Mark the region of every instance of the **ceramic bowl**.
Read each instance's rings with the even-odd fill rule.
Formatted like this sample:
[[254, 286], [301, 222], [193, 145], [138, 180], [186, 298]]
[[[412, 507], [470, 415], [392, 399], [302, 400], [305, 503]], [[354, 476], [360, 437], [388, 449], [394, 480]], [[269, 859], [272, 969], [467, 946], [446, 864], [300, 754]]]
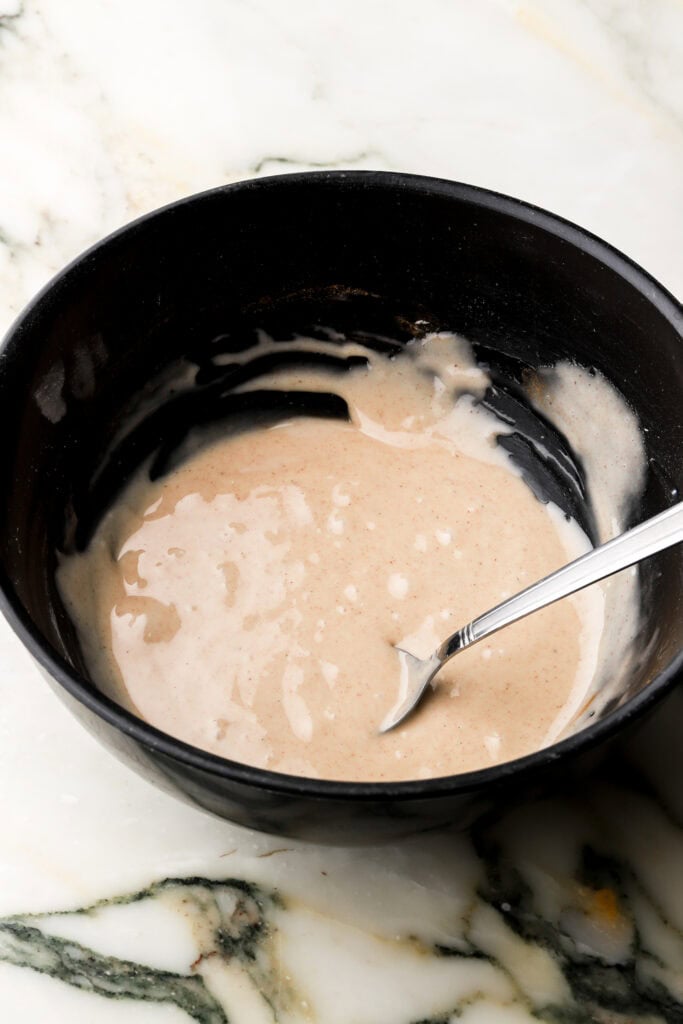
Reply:
[[[632, 522], [672, 504], [683, 485], [683, 320], [680, 305], [647, 274], [601, 240], [557, 217], [514, 199], [449, 181], [378, 172], [322, 172], [245, 181], [185, 199], [128, 225], [81, 256], [49, 284], [12, 326], [0, 356], [0, 590], [3, 611], [59, 696], [99, 740], [152, 782], [224, 818], [267, 832], [337, 843], [377, 841], [450, 823], [464, 825], [489, 808], [586, 772], [611, 742], [675, 685], [683, 660], [683, 552], [677, 547], [642, 567], [641, 660], [619, 682], [617, 694], [582, 731], [528, 757], [487, 769], [435, 780], [369, 784], [317, 781], [247, 767], [188, 746], [123, 710], [92, 685], [53, 578], [58, 552], [82, 545], [132, 469], [155, 450], [168, 455], [193, 423], [263, 415], [257, 396], [235, 403], [229, 382], [215, 374], [214, 354], [247, 351], [260, 327], [281, 338], [320, 325], [404, 343], [420, 331], [446, 329], [463, 334], [496, 374], [502, 390], [515, 388], [527, 370], [567, 358], [601, 371], [616, 385], [641, 419], [649, 463], [647, 485]], [[192, 389], [181, 402], [171, 383], [192, 368]]]

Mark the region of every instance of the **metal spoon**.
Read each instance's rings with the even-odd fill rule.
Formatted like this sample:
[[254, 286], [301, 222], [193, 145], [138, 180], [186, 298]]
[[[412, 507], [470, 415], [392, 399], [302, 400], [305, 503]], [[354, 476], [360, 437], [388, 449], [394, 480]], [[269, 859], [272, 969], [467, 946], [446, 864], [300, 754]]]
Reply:
[[516, 621], [538, 610], [624, 569], [660, 551], [683, 541], [683, 501], [580, 557], [520, 592], [474, 620], [446, 639], [428, 659], [421, 659], [398, 647], [401, 664], [401, 682], [399, 699], [380, 725], [380, 734], [396, 727], [415, 709], [433, 678], [454, 655]]

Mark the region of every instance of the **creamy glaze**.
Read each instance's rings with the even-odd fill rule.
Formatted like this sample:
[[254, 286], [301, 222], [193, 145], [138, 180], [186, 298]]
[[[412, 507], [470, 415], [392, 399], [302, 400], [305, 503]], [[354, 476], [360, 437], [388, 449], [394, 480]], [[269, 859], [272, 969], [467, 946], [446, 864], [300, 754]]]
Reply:
[[[295, 774], [347, 780], [392, 780], [441, 776], [510, 760], [552, 742], [569, 726], [600, 682], [602, 665], [626, 655], [635, 627], [636, 580], [625, 575], [605, 605], [606, 588], [596, 587], [546, 609], [456, 657], [439, 676], [435, 692], [403, 727], [380, 738], [376, 726], [396, 698], [400, 672], [394, 643], [426, 656], [452, 630], [589, 548], [588, 539], [554, 507], [538, 502], [495, 439], [508, 428], [476, 402], [489, 382], [464, 343], [451, 335], [434, 335], [411, 346], [407, 356], [393, 360], [369, 352], [370, 366], [333, 379], [321, 370], [284, 371], [243, 386], [332, 389], [344, 396], [351, 412], [351, 423], [304, 417], [201, 444], [173, 471], [153, 484], [142, 469], [101, 523], [86, 552], [62, 559], [57, 580], [95, 681], [136, 713], [176, 737], [234, 760]], [[556, 404], [565, 432], [572, 435], [570, 391], [601, 396], [611, 409], [612, 428], [639, 437], [634, 417], [607, 382], [575, 366], [535, 380], [534, 400], [546, 410]], [[600, 521], [603, 533], [619, 532], [623, 507], [642, 473], [642, 446], [618, 479], [601, 480]], [[321, 343], [298, 338], [296, 347], [316, 349]]]

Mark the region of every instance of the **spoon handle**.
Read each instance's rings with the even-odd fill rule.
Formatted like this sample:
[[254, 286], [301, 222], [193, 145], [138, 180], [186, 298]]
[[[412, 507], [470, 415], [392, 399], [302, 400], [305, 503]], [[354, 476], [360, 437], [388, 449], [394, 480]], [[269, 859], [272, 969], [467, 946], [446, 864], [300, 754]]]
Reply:
[[592, 550], [505, 601], [476, 619], [445, 640], [437, 652], [437, 657], [442, 664], [459, 651], [534, 612], [630, 566], [658, 552], [683, 541], [683, 502], [679, 502], [662, 512], [612, 540]]

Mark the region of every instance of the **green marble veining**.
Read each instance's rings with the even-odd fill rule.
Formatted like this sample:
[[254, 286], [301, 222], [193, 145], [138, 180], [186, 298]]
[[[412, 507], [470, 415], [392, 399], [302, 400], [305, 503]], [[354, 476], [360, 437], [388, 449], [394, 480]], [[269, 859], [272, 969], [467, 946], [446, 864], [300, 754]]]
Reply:
[[[67, 912], [60, 911], [45, 915], [14, 916], [0, 921], [0, 960], [48, 975], [69, 985], [109, 999], [122, 999], [172, 1004], [200, 1024], [227, 1024], [228, 1019], [221, 1005], [209, 991], [201, 975], [190, 973], [186, 975], [151, 968], [142, 964], [99, 954], [77, 942], [46, 933], [30, 922], [38, 917], [53, 918], [93, 914], [106, 907], [125, 906], [145, 900], [155, 900], [166, 894], [179, 894], [185, 902], [193, 902], [200, 913], [206, 914], [209, 909], [218, 911], [218, 924], [213, 933], [213, 949], [204, 951], [202, 955], [217, 952], [227, 961], [238, 960], [250, 969], [256, 962], [258, 946], [269, 932], [264, 909], [277, 903], [277, 897], [239, 879], [217, 881], [204, 878], [165, 879], [139, 891], [98, 901], [90, 906]], [[226, 894], [232, 896], [234, 901], [228, 914], [224, 912], [217, 897]]]
[[261, 173], [264, 168], [271, 166], [276, 169], [290, 166], [296, 168], [304, 167], [314, 169], [329, 169], [340, 166], [350, 167], [365, 161], [377, 159], [378, 153], [369, 150], [354, 153], [346, 157], [335, 157], [330, 160], [320, 161], [280, 155], [266, 155], [248, 167], [249, 173], [256, 175]]
[[[677, 886], [683, 864], [683, 836], [677, 792], [662, 775], [657, 787], [638, 761], [618, 760], [583, 793], [520, 804], [480, 822], [465, 835], [446, 831], [414, 840], [412, 845], [343, 852], [263, 840], [263, 852], [240, 853], [236, 845], [221, 856], [237, 856], [232, 877], [173, 877], [74, 909], [0, 917], [0, 960], [96, 997], [129, 1004], [157, 1003], [198, 1024], [347, 1024], [442, 1024], [499, 1021], [503, 1024], [683, 1024], [683, 906]], [[666, 719], [663, 739], [678, 747], [678, 731]], [[140, 935], [128, 954], [128, 934]]]
[[[572, 910], [590, 922], [591, 915], [601, 916], [626, 933], [629, 942], [622, 956], [615, 960], [608, 955], [601, 957], [581, 943], [571, 931], [541, 915], [535, 907], [535, 894], [514, 864], [505, 856], [504, 849], [485, 830], [473, 835], [476, 850], [485, 868], [485, 881], [478, 895], [503, 916], [507, 927], [528, 943], [548, 951], [559, 967], [571, 990], [573, 1005], [549, 1006], [537, 1011], [538, 1019], [554, 1024], [589, 1024], [596, 1021], [611, 1024], [663, 1021], [667, 1024], [683, 1024], [683, 1004], [659, 981], [648, 973], [648, 965], [666, 966], [644, 941], [630, 909], [631, 892], [637, 888], [642, 892], [637, 875], [628, 864], [598, 851], [588, 844], [583, 844], [575, 879], [579, 904]], [[674, 928], [668, 921], [660, 920], [661, 928]], [[673, 929], [683, 943], [683, 933]], [[649, 899], [650, 910], [659, 913]], [[569, 922], [569, 910], [563, 919]]]
[[3, 922], [0, 926], [0, 958], [58, 979], [69, 985], [107, 998], [170, 1003], [185, 1011], [189, 1017], [201, 1024], [227, 1024], [226, 1014], [207, 990], [201, 978], [150, 969], [136, 963], [100, 955], [75, 942], [44, 934], [40, 929], [15, 922]]
[[[139, 891], [101, 900], [80, 910], [15, 916], [0, 920], [0, 960], [47, 975], [66, 984], [104, 998], [170, 1004], [200, 1024], [228, 1024], [226, 1009], [201, 972], [202, 962], [214, 958], [246, 972], [273, 1021], [287, 1019], [298, 980], [285, 984], [272, 944], [278, 932], [277, 915], [295, 912], [284, 896], [236, 877], [222, 881], [199, 877], [168, 878]], [[495, 825], [473, 832], [472, 841], [483, 867], [482, 880], [463, 921], [462, 939], [453, 947], [436, 944], [424, 954], [439, 959], [486, 961], [508, 979], [514, 993], [514, 1005], [532, 1020], [555, 1024], [683, 1024], [683, 1004], [648, 968], [667, 966], [647, 944], [629, 907], [633, 891], [644, 895], [632, 867], [584, 842], [572, 878], [560, 879], [563, 892], [559, 918], [537, 906], [542, 893], [530, 884], [507, 851], [505, 835]], [[105, 908], [123, 907], [144, 901], [164, 901], [179, 913], [190, 913], [203, 928], [198, 957], [183, 974], [103, 954], [53, 932], [59, 918], [94, 917]], [[570, 994], [558, 1002], [543, 1003], [527, 991], [503, 956], [491, 951], [490, 936], [520, 939], [528, 949], [543, 950], [558, 968]], [[484, 992], [464, 998], [445, 1013], [405, 1020], [405, 1024], [446, 1024], [463, 1016], [478, 1002], [494, 1008], [497, 1001]], [[596, 922], [610, 934], [612, 945], [602, 950], [589, 947]], [[482, 910], [490, 915], [487, 933], [477, 938], [476, 914]], [[415, 938], [407, 935], [400, 942], [415, 945]], [[50, 920], [50, 931], [39, 925]], [[308, 1012], [306, 1020], [320, 1019]]]

